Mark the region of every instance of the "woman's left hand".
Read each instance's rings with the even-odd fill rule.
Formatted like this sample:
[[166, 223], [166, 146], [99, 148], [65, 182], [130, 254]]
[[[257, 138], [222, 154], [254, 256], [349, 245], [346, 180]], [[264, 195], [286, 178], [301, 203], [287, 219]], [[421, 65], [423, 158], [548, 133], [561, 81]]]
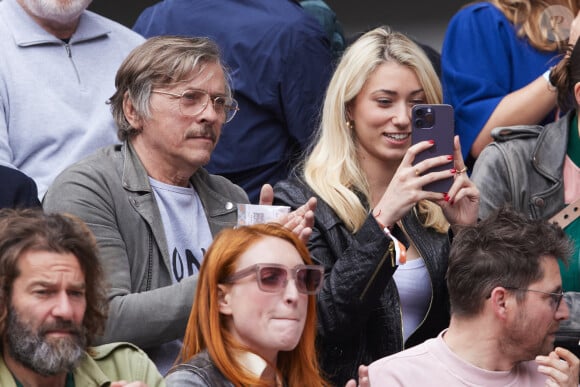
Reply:
[[454, 142], [454, 166], [457, 172], [455, 173], [454, 182], [445, 198], [436, 202], [442, 209], [446, 218], [451, 225], [467, 225], [476, 223], [478, 216], [480, 197], [479, 191], [473, 182], [469, 179], [463, 158], [459, 141], [459, 137], [455, 135]]

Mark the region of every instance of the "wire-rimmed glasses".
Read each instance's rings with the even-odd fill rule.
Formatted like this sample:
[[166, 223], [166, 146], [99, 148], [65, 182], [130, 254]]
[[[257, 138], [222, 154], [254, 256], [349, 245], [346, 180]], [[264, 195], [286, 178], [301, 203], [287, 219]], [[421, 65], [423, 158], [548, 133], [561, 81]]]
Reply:
[[189, 89], [180, 94], [179, 94], [158, 90], [153, 90], [152, 93], [167, 95], [175, 98], [179, 98], [179, 102], [180, 112], [186, 116], [196, 116], [202, 113], [207, 107], [210, 101], [212, 102], [215, 112], [223, 117], [225, 123], [230, 122], [233, 118], [239, 109], [238, 104], [236, 100], [222, 95], [215, 96], [211, 96], [207, 91], [198, 89]]
[[554, 309], [554, 313], [559, 309], [561, 302], [563, 298], [564, 294], [563, 290], [558, 293], [541, 291], [539, 290], [523, 288], [504, 286], [505, 289], [522, 291], [539, 293], [543, 294], [548, 295], [551, 297], [551, 301], [553, 309]]
[[289, 268], [281, 264], [267, 263], [261, 263], [252, 265], [233, 274], [225, 279], [225, 283], [233, 283], [240, 279], [255, 273], [257, 282], [260, 289], [265, 292], [276, 293], [285, 288], [290, 277], [294, 279], [298, 291], [302, 293], [311, 295], [319, 292], [323, 283], [324, 267], [320, 265], [298, 265], [293, 268]]

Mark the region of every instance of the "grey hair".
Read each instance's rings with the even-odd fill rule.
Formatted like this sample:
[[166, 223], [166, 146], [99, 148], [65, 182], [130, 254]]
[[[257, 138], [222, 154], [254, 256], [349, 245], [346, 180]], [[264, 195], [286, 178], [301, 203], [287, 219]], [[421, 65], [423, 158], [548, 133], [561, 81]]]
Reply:
[[139, 117], [146, 119], [150, 117], [149, 101], [153, 89], [159, 87], [188, 81], [204, 71], [206, 64], [218, 63], [224, 72], [227, 96], [232, 97], [231, 80], [227, 69], [220, 59], [220, 52], [217, 44], [208, 38], [201, 37], [159, 36], [151, 38], [133, 50], [121, 65], [116, 75], [115, 82], [116, 92], [108, 102], [111, 106], [113, 116], [118, 128], [118, 138], [122, 141], [138, 134], [139, 130], [131, 126], [124, 114], [123, 103], [126, 95], [131, 101]]

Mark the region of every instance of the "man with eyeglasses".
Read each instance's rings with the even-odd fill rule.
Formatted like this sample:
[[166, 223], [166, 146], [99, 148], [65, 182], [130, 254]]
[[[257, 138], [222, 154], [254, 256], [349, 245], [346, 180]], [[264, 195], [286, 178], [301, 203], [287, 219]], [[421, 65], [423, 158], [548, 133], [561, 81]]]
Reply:
[[[102, 342], [129, 341], [145, 349], [163, 374], [172, 366], [180, 348], [197, 281], [197, 274], [205, 251], [222, 228], [235, 226], [237, 221], [237, 203], [249, 203], [246, 192], [223, 177], [209, 174], [203, 167], [208, 162], [221, 134], [222, 126], [234, 117], [238, 109], [215, 43], [208, 39], [165, 36], [150, 39], [133, 51], [119, 68], [115, 83], [117, 89], [110, 102], [122, 144], [107, 147], [64, 171], [50, 188], [44, 200], [45, 211], [71, 212], [84, 220], [94, 232], [98, 242], [102, 261], [112, 288], [110, 295], [110, 313]], [[313, 199], [293, 215], [286, 225], [305, 238], [309, 235], [315, 203]], [[263, 202], [271, 204], [273, 190], [269, 187], [264, 191]]]
[[555, 334], [561, 322], [570, 316], [567, 302], [561, 302], [563, 297], [562, 283], [558, 261], [566, 261], [571, 252], [570, 242], [560, 227], [542, 220], [530, 220], [510, 209], [501, 209], [476, 225], [464, 227], [454, 238], [449, 259], [447, 279], [451, 308], [451, 325], [436, 338], [412, 348], [374, 362], [369, 367], [370, 382], [373, 387], [388, 386], [423, 386], [436, 384], [443, 386], [485, 386], [490, 387], [519, 386], [578, 386], [579, 359], [571, 352], [561, 347], [554, 348]]

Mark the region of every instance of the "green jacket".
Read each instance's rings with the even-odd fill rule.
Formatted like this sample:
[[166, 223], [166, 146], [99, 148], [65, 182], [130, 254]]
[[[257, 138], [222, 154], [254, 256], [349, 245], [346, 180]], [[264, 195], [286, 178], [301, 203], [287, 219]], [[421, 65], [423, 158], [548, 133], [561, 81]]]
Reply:
[[[87, 355], [73, 372], [75, 387], [108, 387], [111, 382], [122, 380], [130, 382], [137, 381], [142, 381], [150, 387], [156, 387], [165, 386], [165, 382], [153, 363], [141, 349], [129, 343], [119, 342], [91, 348], [91, 355]], [[17, 387], [13, 376], [7, 367], [0, 353], [0, 387]]]

